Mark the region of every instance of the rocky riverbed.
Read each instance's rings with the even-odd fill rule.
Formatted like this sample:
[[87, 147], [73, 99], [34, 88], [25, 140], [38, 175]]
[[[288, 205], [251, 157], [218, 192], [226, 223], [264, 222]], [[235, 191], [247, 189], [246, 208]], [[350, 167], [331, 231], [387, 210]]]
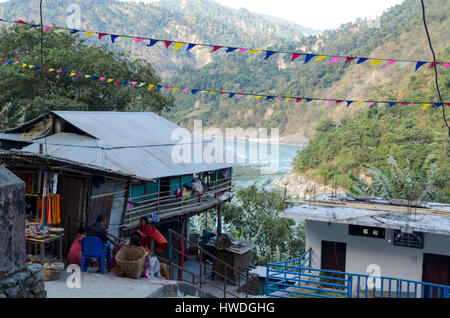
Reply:
[[[320, 184], [308, 179], [291, 169], [289, 172], [282, 177], [274, 180], [272, 183], [284, 189], [285, 188], [288, 195], [295, 199], [308, 199], [316, 195], [323, 193], [331, 193], [334, 191], [331, 187]], [[346, 189], [341, 189], [337, 188], [337, 193], [344, 193]]]

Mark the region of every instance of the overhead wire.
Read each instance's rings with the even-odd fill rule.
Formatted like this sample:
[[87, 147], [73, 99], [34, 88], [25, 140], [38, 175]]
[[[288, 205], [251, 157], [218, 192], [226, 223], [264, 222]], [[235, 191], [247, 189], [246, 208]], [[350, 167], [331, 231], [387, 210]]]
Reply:
[[[442, 97], [440, 91], [438, 79], [438, 74], [436, 66], [436, 59], [435, 54], [430, 37], [428, 29], [426, 20], [425, 7], [423, 0], [421, 0], [423, 22], [427, 37], [429, 46], [432, 53], [433, 58], [434, 74], [435, 83], [437, 94], [441, 103], [442, 103]], [[445, 111], [445, 107], [442, 107], [442, 110], [444, 122], [448, 130], [449, 138], [450, 136], [450, 128], [447, 121]]]

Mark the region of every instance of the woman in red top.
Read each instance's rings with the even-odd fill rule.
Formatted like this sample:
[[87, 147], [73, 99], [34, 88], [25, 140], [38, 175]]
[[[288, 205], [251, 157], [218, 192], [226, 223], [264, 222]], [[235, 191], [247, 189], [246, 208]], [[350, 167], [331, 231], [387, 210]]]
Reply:
[[74, 240], [71, 246], [67, 257], [68, 263], [69, 264], [76, 264], [80, 266], [81, 266], [82, 256], [82, 247], [81, 240], [85, 237], [86, 231], [83, 226], [78, 229], [78, 234], [76, 238]]
[[135, 230], [133, 234], [139, 235], [140, 240], [141, 244], [149, 253], [151, 250], [151, 245], [153, 239], [155, 242], [154, 246], [156, 253], [162, 253], [167, 246], [168, 242], [162, 234], [155, 228], [151, 225], [147, 217], [140, 217], [140, 224]]

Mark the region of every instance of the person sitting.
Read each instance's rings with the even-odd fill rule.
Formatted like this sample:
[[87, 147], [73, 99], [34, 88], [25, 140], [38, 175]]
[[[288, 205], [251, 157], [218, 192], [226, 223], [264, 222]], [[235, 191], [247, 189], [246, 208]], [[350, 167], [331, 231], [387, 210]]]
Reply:
[[82, 254], [82, 246], [81, 241], [86, 235], [86, 229], [82, 226], [78, 229], [77, 233], [77, 237], [74, 240], [71, 246], [67, 257], [68, 263], [69, 264], [75, 264], [81, 266]]
[[108, 238], [107, 233], [105, 227], [106, 222], [106, 218], [105, 215], [100, 214], [97, 218], [95, 223], [88, 227], [87, 230], [87, 236], [92, 236], [99, 237], [102, 241], [104, 244], [111, 240], [112, 243], [112, 240]]
[[106, 220], [106, 216], [101, 214], [97, 216], [96, 222], [87, 228], [87, 236], [90, 236], [99, 237], [102, 241], [106, 249], [106, 255], [108, 266], [108, 273], [110, 269], [111, 258], [110, 245], [106, 243], [108, 243], [109, 240], [112, 244], [113, 243], [115, 242], [107, 236], [107, 233], [105, 228]]
[[154, 239], [155, 242], [155, 251], [161, 254], [168, 245], [168, 241], [164, 237], [158, 230], [151, 225], [147, 217], [140, 217], [140, 222], [138, 226], [133, 233], [139, 237], [141, 245], [145, 248], [147, 252], [151, 252], [151, 244]]

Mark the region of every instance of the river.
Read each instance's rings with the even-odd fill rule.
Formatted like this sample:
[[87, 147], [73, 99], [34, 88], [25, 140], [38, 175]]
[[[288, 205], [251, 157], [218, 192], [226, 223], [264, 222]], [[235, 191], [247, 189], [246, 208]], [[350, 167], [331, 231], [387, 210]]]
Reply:
[[[293, 167], [293, 160], [299, 151], [300, 151], [305, 147], [286, 145], [278, 145], [278, 155], [276, 154], [276, 150], [272, 149], [273, 145], [267, 144], [267, 148], [266, 155], [262, 155], [254, 156], [255, 158], [249, 155], [249, 149], [253, 149], [250, 147], [257, 147], [260, 154], [265, 151], [264, 144], [245, 140], [245, 156], [247, 159], [248, 163], [239, 166], [233, 167], [233, 183], [236, 189], [240, 187], [247, 187], [253, 184], [261, 186], [268, 180], [273, 180], [283, 176]], [[233, 148], [236, 154], [244, 154], [243, 143], [242, 141], [239, 145], [236, 141]], [[270, 183], [264, 187], [269, 190], [278, 187]]]

